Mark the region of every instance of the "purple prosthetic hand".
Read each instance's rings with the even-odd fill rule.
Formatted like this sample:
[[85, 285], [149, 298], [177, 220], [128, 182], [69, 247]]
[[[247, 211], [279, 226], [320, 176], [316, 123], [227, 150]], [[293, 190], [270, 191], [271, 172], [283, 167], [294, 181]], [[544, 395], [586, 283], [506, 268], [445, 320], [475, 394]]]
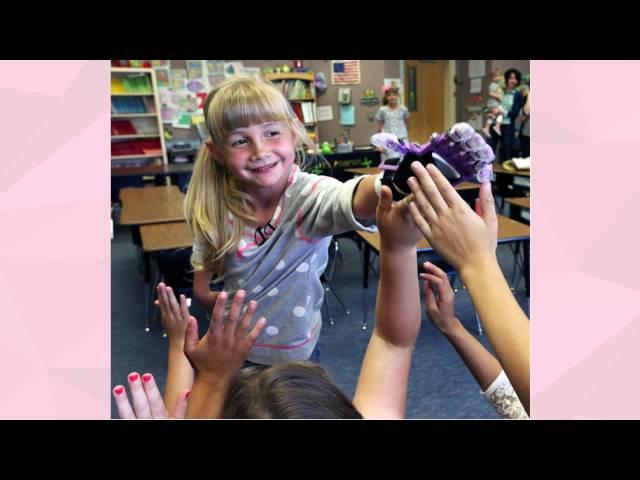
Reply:
[[393, 193], [394, 200], [400, 200], [411, 193], [407, 181], [413, 174], [410, 166], [412, 162], [418, 161], [425, 166], [432, 162], [454, 186], [465, 181], [476, 181], [482, 183], [490, 181], [492, 177], [492, 168], [491, 164], [495, 158], [493, 150], [477, 132], [468, 123], [457, 123], [449, 131], [443, 134], [433, 134], [430, 142], [424, 145], [408, 144], [399, 141], [395, 135], [387, 133], [380, 133], [372, 136], [371, 143], [400, 153], [402, 157], [395, 171], [386, 171], [381, 183], [389, 186]]

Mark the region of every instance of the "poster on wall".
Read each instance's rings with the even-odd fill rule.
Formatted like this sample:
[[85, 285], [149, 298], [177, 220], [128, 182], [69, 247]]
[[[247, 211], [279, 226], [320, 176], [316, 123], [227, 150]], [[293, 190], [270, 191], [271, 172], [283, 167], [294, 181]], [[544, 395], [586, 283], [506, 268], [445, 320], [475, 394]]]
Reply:
[[170, 72], [171, 84], [171, 88], [175, 91], [180, 91], [186, 89], [187, 71], [184, 69], [171, 69]]
[[234, 76], [238, 74], [244, 73], [244, 66], [242, 62], [236, 62], [229, 62], [224, 64], [224, 72], [225, 78], [229, 78]]
[[168, 68], [159, 68], [155, 69], [156, 81], [158, 88], [170, 88], [170, 76]]
[[486, 62], [485, 60], [468, 60], [468, 77], [473, 78], [484, 77], [486, 74], [485, 66]]
[[482, 93], [482, 78], [472, 78], [470, 81], [469, 93], [473, 94]]
[[206, 74], [208, 82], [208, 89], [212, 89], [220, 83], [225, 79], [225, 75], [224, 68], [225, 64], [224, 60], [206, 60], [205, 62]]
[[199, 79], [203, 77], [203, 73], [202, 60], [186, 60], [187, 78], [192, 79]]
[[251, 76], [256, 78], [260, 78], [261, 76], [261, 72], [259, 67], [244, 67], [244, 73]]
[[187, 90], [182, 90], [176, 91], [164, 88], [159, 90], [159, 97], [161, 105], [161, 115], [163, 123], [176, 123], [180, 119], [180, 125], [184, 127], [184, 114], [189, 115], [201, 113], [201, 105], [202, 101], [200, 97], [196, 94]]
[[173, 123], [178, 117], [179, 112], [177, 106], [173, 100], [173, 92], [168, 88], [159, 88], [158, 94], [161, 107], [161, 117], [163, 123]]

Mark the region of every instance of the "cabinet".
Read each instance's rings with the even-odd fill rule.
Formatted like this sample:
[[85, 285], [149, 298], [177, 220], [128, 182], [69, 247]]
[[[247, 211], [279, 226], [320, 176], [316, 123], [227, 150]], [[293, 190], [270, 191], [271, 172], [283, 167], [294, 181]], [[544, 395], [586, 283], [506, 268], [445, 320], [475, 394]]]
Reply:
[[167, 164], [167, 158], [157, 85], [154, 70], [149, 68], [111, 68], [111, 152], [112, 168], [127, 167], [136, 167], [154, 164]]

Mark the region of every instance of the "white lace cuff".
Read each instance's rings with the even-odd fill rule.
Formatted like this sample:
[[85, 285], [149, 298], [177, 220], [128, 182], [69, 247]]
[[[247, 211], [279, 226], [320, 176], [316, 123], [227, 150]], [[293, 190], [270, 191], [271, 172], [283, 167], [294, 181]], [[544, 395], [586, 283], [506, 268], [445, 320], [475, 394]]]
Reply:
[[510, 419], [527, 419], [529, 418], [504, 371], [501, 371], [498, 376], [485, 391], [481, 393], [484, 397], [496, 410], [502, 417]]

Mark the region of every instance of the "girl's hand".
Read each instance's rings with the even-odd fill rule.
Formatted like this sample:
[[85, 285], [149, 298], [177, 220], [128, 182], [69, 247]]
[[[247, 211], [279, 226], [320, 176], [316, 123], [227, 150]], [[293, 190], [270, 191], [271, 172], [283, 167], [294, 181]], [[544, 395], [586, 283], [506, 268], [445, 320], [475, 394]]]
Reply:
[[391, 189], [385, 185], [381, 187], [381, 192], [376, 212], [376, 223], [379, 230], [381, 241], [384, 247], [390, 250], [397, 248], [415, 248], [422, 235], [413, 222], [405, 200], [400, 201], [393, 203]]
[[208, 375], [218, 378], [233, 375], [242, 365], [266, 323], [265, 318], [260, 318], [249, 334], [247, 331], [257, 307], [257, 302], [251, 301], [248, 306], [241, 322], [238, 321], [241, 314], [241, 308], [245, 294], [244, 290], [239, 290], [234, 297], [227, 319], [223, 322], [224, 311], [227, 300], [227, 292], [220, 292], [217, 296], [209, 328], [203, 339], [198, 340], [197, 320], [190, 316], [184, 346], [184, 352], [198, 374]]
[[435, 265], [429, 262], [424, 262], [425, 273], [421, 273], [420, 276], [424, 281], [424, 290], [426, 307], [429, 319], [442, 333], [447, 334], [459, 326], [459, 322], [456, 318], [454, 312], [454, 293], [450, 285], [449, 279], [445, 272]]
[[167, 286], [163, 283], [159, 283], [157, 287], [158, 299], [154, 303], [160, 308], [161, 314], [161, 320], [166, 331], [170, 341], [174, 341], [182, 345], [185, 337], [187, 327], [187, 323], [190, 316], [186, 301], [186, 297], [180, 294], [180, 303], [178, 304], [172, 288]]
[[409, 209], [415, 223], [434, 249], [460, 273], [464, 268], [488, 258], [495, 261], [498, 223], [490, 182], [481, 184], [480, 193], [481, 216], [475, 213], [434, 165], [428, 165], [427, 170], [418, 162], [413, 162], [411, 166], [417, 178], [411, 177], [408, 182], [415, 198], [409, 205]]
[[146, 372], [142, 377], [136, 372], [131, 372], [128, 377], [129, 387], [133, 401], [133, 409], [130, 403], [124, 386], [120, 385], [113, 388], [112, 392], [115, 400], [120, 419], [161, 419], [176, 418], [181, 419], [185, 418], [190, 390], [186, 389], [179, 395], [174, 412], [170, 415], [166, 408], [154, 378], [152, 374]]

